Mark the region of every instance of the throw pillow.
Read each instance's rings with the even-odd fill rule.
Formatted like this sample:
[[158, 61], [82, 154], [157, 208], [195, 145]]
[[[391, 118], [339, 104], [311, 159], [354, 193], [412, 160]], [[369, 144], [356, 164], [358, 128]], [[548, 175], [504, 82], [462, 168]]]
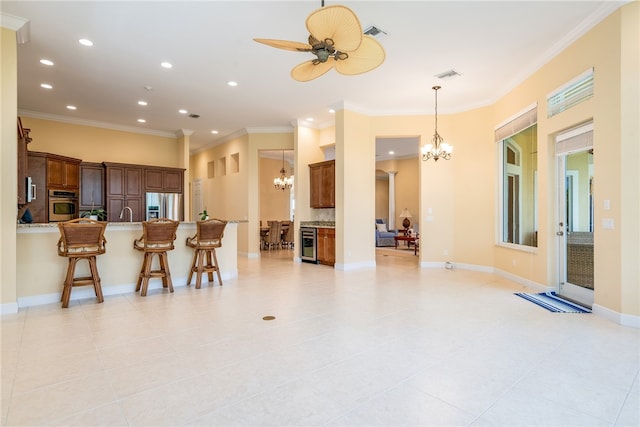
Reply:
[[382, 223], [384, 224], [376, 224], [378, 232], [387, 232], [386, 224]]

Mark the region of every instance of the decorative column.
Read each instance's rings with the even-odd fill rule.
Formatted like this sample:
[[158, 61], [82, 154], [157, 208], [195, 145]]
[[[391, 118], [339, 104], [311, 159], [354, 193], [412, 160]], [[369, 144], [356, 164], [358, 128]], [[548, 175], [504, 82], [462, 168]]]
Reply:
[[388, 229], [393, 231], [396, 227], [395, 226], [395, 176], [397, 174], [397, 170], [388, 172], [389, 178], [388, 182], [389, 187], [388, 191], [389, 195], [389, 201], [388, 199], [389, 208]]
[[184, 217], [184, 221], [191, 221], [193, 217], [193, 212], [191, 212], [190, 181], [190, 170], [189, 166], [190, 162], [190, 143], [189, 138], [194, 132], [193, 130], [185, 129], [181, 129], [176, 132], [176, 136], [178, 137], [177, 144], [178, 165], [185, 170], [183, 180], [183, 195]]

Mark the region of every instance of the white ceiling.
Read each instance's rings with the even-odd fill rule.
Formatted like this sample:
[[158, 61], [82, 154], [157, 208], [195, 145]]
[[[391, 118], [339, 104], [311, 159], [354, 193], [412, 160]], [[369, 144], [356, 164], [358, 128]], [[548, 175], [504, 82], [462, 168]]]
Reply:
[[[29, 42], [18, 45], [18, 108], [21, 115], [173, 136], [182, 129], [194, 131], [190, 138], [192, 152], [221, 142], [239, 132], [282, 130], [309, 117], [315, 118], [311, 126], [324, 127], [334, 122], [328, 108], [342, 106], [371, 115], [412, 114], [434, 114], [434, 84], [443, 86], [438, 93], [438, 114], [458, 112], [490, 104], [514, 87], [587, 30], [627, 1], [340, 1], [355, 12], [364, 28], [374, 25], [388, 34], [378, 39], [386, 50], [386, 62], [369, 73], [344, 77], [333, 70], [312, 82], [300, 83], [288, 76], [292, 67], [311, 58], [309, 54], [276, 49], [252, 41], [253, 37], [305, 41], [309, 35], [304, 24], [307, 16], [321, 5], [320, 0], [278, 1], [1, 1], [2, 25], [12, 21], [11, 15], [27, 19]], [[463, 76], [445, 80], [434, 76], [453, 68]], [[90, 49], [77, 44], [79, 38], [89, 38], [96, 44]], [[53, 68], [39, 64], [41, 57], [55, 62]], [[177, 113], [182, 108], [201, 117], [193, 118]], [[173, 62], [173, 69], [160, 68], [161, 61]], [[432, 120], [424, 122], [428, 133], [434, 132]], [[46, 91], [38, 86], [45, 81], [54, 87]], [[227, 85], [229, 79], [239, 82], [235, 89]], [[136, 104], [141, 98], [149, 103], [145, 108]], [[78, 107], [75, 112], [65, 109], [70, 103]], [[147, 119], [145, 124], [136, 123], [138, 118]], [[380, 143], [390, 144], [395, 137]], [[339, 3], [327, 0], [326, 5]]]

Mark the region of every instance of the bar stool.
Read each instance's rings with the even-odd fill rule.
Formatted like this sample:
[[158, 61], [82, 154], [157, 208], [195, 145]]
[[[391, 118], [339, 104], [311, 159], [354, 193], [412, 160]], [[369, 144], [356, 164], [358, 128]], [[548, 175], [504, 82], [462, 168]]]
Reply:
[[[99, 274], [97, 269], [96, 256], [106, 253], [106, 240], [104, 233], [107, 223], [84, 218], [78, 218], [73, 220], [58, 223], [59, 230], [61, 235], [57, 245], [58, 249], [58, 256], [68, 257], [68, 266], [61, 299], [62, 308], [68, 308], [72, 287], [92, 285], [99, 304], [104, 301]], [[78, 261], [83, 259], [88, 260], [90, 276], [75, 277], [75, 269]]]
[[[144, 257], [136, 287], [136, 292], [141, 290], [141, 296], [146, 296], [150, 278], [162, 278], [162, 283], [164, 288], [168, 288], [170, 292], [174, 292], [169, 267], [167, 252], [174, 249], [173, 243], [176, 238], [176, 230], [180, 222], [165, 218], [160, 218], [142, 222], [143, 230], [143, 235], [138, 239], [134, 240], [133, 248], [144, 252]], [[152, 261], [155, 254], [159, 259], [159, 270], [152, 270]]]
[[197, 232], [195, 236], [186, 238], [186, 245], [195, 249], [187, 282], [187, 286], [190, 285], [193, 273], [196, 273], [196, 289], [201, 289], [202, 274], [206, 272], [208, 276], [208, 282], [214, 282], [213, 272], [216, 272], [220, 286], [223, 285], [215, 249], [222, 247], [222, 239], [227, 222], [219, 219], [211, 219], [197, 222]]

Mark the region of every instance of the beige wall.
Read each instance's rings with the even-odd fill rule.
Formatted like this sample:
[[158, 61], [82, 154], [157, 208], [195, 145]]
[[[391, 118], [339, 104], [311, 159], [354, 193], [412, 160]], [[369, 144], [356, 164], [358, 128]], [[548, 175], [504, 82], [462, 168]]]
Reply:
[[[276, 133], [244, 134], [236, 137], [226, 142], [191, 156], [190, 167], [190, 182], [201, 178], [203, 183], [203, 201], [210, 217], [248, 221], [238, 225], [238, 252], [246, 256], [258, 257], [260, 237], [259, 233], [261, 184], [259, 151], [271, 149], [293, 149], [293, 133], [287, 132], [274, 132]], [[209, 162], [213, 162], [214, 176], [209, 176]], [[276, 171], [281, 168], [281, 162]], [[272, 176], [270, 182], [274, 181]]]
[[0, 87], [1, 99], [0, 114], [2, 143], [0, 149], [0, 186], [2, 197], [0, 208], [0, 311], [17, 311], [16, 298], [16, 213], [17, 189], [17, 61], [16, 32], [5, 28], [0, 28]]
[[158, 166], [187, 168], [180, 161], [182, 154], [177, 137], [163, 137], [81, 125], [60, 122], [29, 117], [22, 117], [24, 127], [31, 129], [31, 136], [33, 140], [29, 145], [29, 150], [52, 153], [81, 159], [88, 162], [115, 162]]

